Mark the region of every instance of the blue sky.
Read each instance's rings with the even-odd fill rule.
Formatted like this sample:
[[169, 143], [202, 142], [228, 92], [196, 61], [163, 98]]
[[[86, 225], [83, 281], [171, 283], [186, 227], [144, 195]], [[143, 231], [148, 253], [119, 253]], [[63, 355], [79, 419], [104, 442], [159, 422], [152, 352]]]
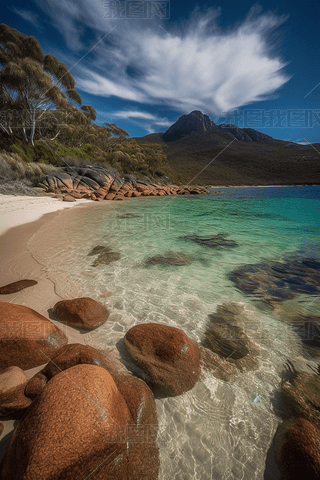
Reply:
[[1, 21], [39, 40], [45, 53], [52, 53], [70, 69], [84, 104], [93, 105], [98, 113], [96, 124], [115, 123], [129, 132], [131, 136], [141, 136], [155, 132], [163, 132], [182, 115], [199, 109], [217, 123], [234, 123], [241, 127], [254, 128], [276, 138], [301, 143], [320, 142], [320, 89], [319, 32], [320, 0], [291, 1], [287, 0], [251, 2], [246, 0], [238, 1], [198, 3], [178, 0], [167, 2], [146, 1], [108, 2], [104, 0], [56, 0], [52, 2], [41, 0], [14, 0], [0, 5]]

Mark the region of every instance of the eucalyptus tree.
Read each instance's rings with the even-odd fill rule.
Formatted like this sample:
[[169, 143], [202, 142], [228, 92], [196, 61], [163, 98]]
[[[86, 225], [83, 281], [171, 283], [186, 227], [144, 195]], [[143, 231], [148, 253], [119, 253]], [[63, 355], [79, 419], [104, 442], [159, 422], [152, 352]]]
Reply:
[[0, 126], [6, 133], [16, 135], [20, 130], [25, 140], [33, 143], [36, 127], [41, 125], [45, 117], [45, 113], [49, 110], [61, 120], [61, 112], [70, 118], [75, 118], [78, 122], [85, 124], [96, 116], [94, 108], [88, 105], [84, 105], [81, 110], [76, 107], [82, 104], [81, 98], [75, 87], [75, 81], [66, 65], [51, 54], [44, 54], [39, 42], [32, 36], [28, 36], [5, 24], [0, 24]]
[[108, 133], [108, 137], [107, 150], [109, 153], [115, 145], [120, 143], [124, 140], [129, 136], [129, 133], [123, 129], [117, 126], [116, 124], [112, 123], [105, 122], [104, 124], [106, 129]]

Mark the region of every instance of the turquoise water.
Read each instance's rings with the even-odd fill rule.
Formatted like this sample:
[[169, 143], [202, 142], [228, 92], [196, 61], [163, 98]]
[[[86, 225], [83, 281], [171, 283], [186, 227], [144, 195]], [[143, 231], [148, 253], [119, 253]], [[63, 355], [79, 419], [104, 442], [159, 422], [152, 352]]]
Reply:
[[[317, 359], [306, 352], [300, 338], [283, 318], [289, 315], [319, 315], [319, 296], [302, 293], [271, 308], [254, 294], [241, 291], [230, 277], [232, 271], [249, 264], [269, 265], [273, 263], [306, 258], [319, 260], [320, 228], [320, 187], [219, 188], [222, 194], [175, 197], [139, 198], [86, 210], [80, 215], [63, 214], [68, 220], [62, 229], [58, 218], [44, 226], [32, 239], [29, 246], [34, 256], [45, 266], [48, 276], [55, 282], [56, 290], [62, 298], [89, 296], [103, 302], [111, 311], [108, 323], [83, 337], [88, 344], [101, 347], [119, 346], [124, 335], [132, 326], [141, 323], [157, 322], [181, 328], [194, 340], [202, 342], [209, 316], [222, 304], [237, 303], [248, 326], [248, 334], [259, 350], [259, 365], [254, 371], [244, 370], [231, 382], [220, 381], [210, 372], [204, 374], [193, 390], [175, 398], [156, 398], [159, 422], [159, 439], [161, 464], [160, 479], [248, 479], [279, 478], [268, 450], [280, 419], [272, 401], [278, 391], [285, 362], [292, 358], [316, 364]], [[91, 266], [97, 257], [87, 255], [97, 245], [107, 246], [121, 255], [120, 259], [107, 265]], [[188, 265], [146, 264], [151, 257], [166, 255], [174, 251], [176, 260], [187, 259]], [[190, 235], [209, 236], [224, 240], [219, 248], [213, 248], [182, 238]]]

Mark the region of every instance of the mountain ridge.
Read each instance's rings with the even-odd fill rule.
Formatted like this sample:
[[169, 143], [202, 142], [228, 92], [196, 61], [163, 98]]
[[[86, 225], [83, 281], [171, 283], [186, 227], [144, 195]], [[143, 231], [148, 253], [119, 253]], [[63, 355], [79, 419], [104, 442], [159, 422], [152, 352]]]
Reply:
[[160, 144], [167, 156], [170, 166], [182, 176], [187, 183], [196, 177], [197, 183], [216, 185], [301, 185], [320, 184], [320, 156], [318, 152], [320, 145], [302, 145], [277, 139], [251, 128], [240, 128], [235, 125], [229, 124], [216, 125], [208, 116], [197, 110], [182, 116], [163, 133], [155, 133], [134, 139], [139, 143], [151, 142]]

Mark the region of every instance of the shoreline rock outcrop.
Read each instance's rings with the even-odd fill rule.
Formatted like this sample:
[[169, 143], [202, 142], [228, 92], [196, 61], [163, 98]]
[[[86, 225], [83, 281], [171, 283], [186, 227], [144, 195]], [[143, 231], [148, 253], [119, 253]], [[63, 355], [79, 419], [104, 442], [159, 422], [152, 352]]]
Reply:
[[47, 176], [37, 185], [38, 195], [45, 195], [49, 194], [64, 201], [73, 201], [73, 199], [85, 198], [96, 201], [107, 200], [122, 200], [125, 198], [145, 196], [189, 195], [202, 194], [210, 193], [206, 187], [197, 185], [191, 185], [181, 186], [170, 184], [162, 185], [153, 183], [149, 183], [133, 178], [125, 178], [124, 183], [117, 181], [107, 170], [102, 167], [89, 165], [82, 168], [75, 168], [66, 172], [59, 172], [51, 176]]

